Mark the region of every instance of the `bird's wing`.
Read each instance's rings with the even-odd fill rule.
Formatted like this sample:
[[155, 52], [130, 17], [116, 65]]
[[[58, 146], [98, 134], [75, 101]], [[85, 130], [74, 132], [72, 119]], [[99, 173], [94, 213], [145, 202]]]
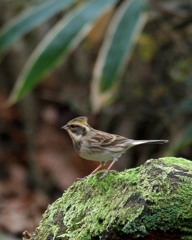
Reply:
[[115, 135], [99, 131], [98, 131], [96, 135], [91, 139], [92, 143], [92, 145], [96, 146], [105, 147], [116, 147], [121, 145], [127, 141], [127, 138], [117, 135]]
[[102, 147], [114, 147], [121, 146], [128, 140], [124, 137], [116, 135], [111, 135], [113, 136], [109, 138], [102, 141], [101, 144]]
[[109, 136], [109, 137], [102, 140], [101, 143], [100, 143], [102, 147], [106, 147], [111, 146], [115, 144], [116, 144], [117, 140], [117, 139], [116, 135], [111, 135], [113, 136]]

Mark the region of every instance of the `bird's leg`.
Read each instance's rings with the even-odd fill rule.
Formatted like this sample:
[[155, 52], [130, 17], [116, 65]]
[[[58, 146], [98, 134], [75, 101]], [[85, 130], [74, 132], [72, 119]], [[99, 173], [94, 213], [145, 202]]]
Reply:
[[88, 176], [93, 174], [97, 172], [98, 170], [102, 168], [103, 165], [104, 167], [105, 163], [106, 162], [100, 162], [100, 164], [95, 170], [91, 172]]
[[114, 158], [112, 162], [104, 173], [99, 179], [101, 179], [105, 177], [106, 177], [109, 172], [109, 171], [116, 161], [118, 161], [118, 158]]
[[93, 171], [88, 175], [86, 177], [82, 178], [78, 178], [78, 180], [83, 180], [87, 178], [97, 172], [100, 168], [106, 164], [105, 162], [100, 162], [100, 165]]

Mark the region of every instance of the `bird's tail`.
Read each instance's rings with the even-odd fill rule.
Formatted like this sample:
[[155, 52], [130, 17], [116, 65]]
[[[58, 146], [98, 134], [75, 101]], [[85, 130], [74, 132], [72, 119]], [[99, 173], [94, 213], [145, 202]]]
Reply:
[[133, 146], [143, 144], [163, 144], [168, 142], [168, 140], [133, 140], [132, 145]]

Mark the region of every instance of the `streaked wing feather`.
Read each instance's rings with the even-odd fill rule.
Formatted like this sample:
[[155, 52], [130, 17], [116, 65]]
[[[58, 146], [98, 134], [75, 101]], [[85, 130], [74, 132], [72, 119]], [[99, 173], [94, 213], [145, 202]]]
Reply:
[[119, 136], [117, 135], [113, 135], [111, 138], [104, 140], [101, 144], [102, 147], [113, 147], [122, 146], [122, 144], [123, 144], [128, 140], [124, 137]]
[[102, 141], [100, 143], [102, 147], [106, 147], [111, 145], [112, 144], [113, 144], [116, 139], [116, 138], [115, 134], [114, 137], [112, 134], [112, 136], [106, 139], [105, 139]]
[[97, 131], [97, 133], [93, 138], [89, 140], [92, 147], [97, 147], [106, 148], [122, 147], [122, 146], [126, 141], [127, 143], [127, 138], [117, 135], [109, 134], [101, 131]]

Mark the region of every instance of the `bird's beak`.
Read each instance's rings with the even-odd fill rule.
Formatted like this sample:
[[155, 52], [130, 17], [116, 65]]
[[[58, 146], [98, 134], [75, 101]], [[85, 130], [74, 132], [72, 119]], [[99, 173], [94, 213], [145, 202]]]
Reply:
[[63, 129], [67, 130], [68, 128], [68, 126], [66, 125], [62, 126], [61, 129]]

